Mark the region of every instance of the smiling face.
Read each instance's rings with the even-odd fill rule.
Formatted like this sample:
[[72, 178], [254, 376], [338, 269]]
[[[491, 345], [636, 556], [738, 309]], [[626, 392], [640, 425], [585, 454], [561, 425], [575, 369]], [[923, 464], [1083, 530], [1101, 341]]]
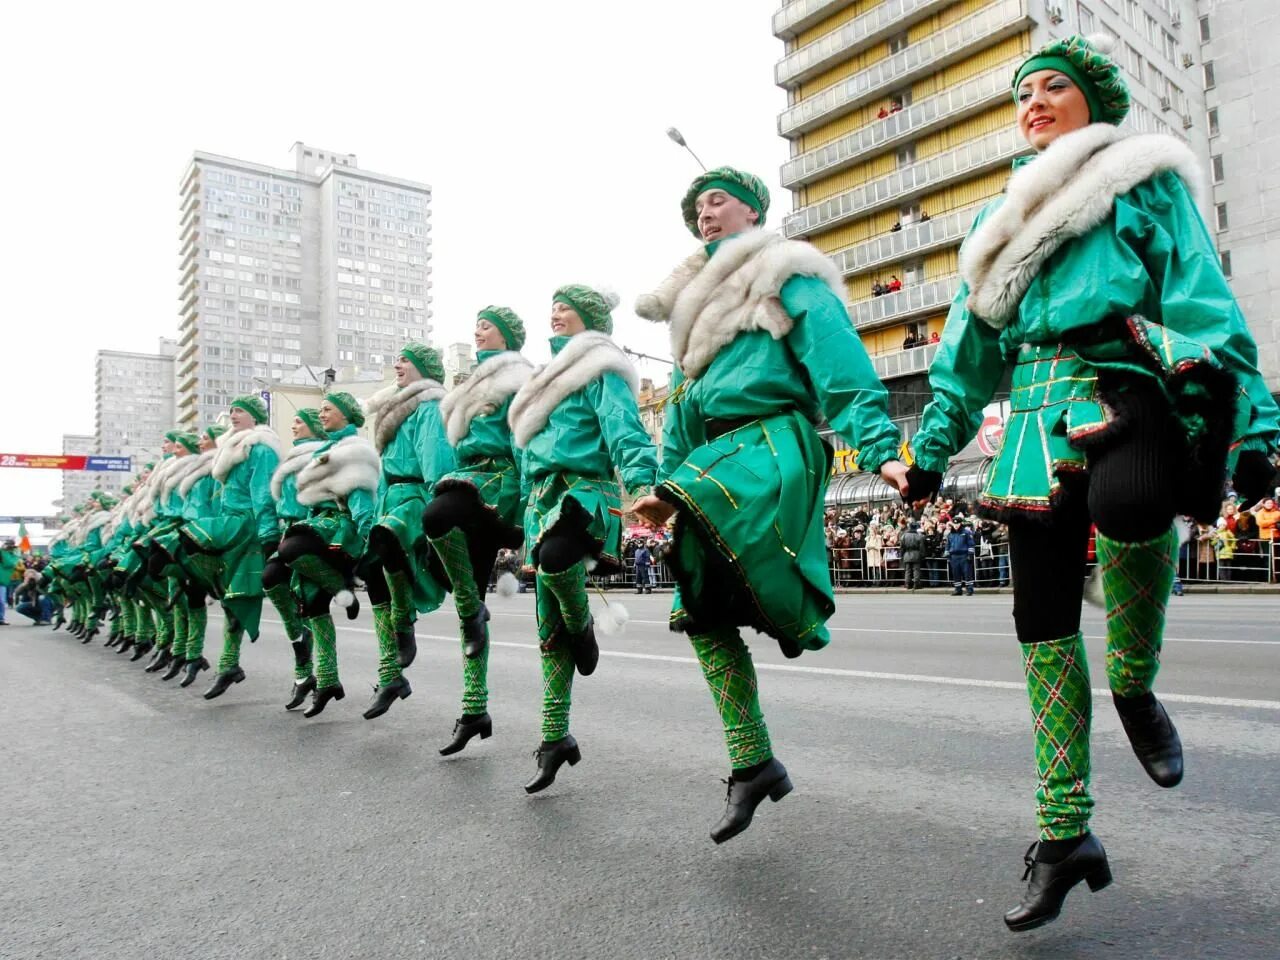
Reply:
[[309, 426], [299, 417], [295, 417], [291, 426], [292, 437], [296, 440], [311, 438], [312, 434]]
[[249, 412], [239, 407], [234, 407], [230, 409], [229, 414], [233, 430], [237, 432], [250, 429], [254, 426], [254, 418]]
[[395, 372], [395, 381], [398, 386], [403, 387], [422, 378], [416, 366], [404, 355], [399, 355], [393, 365]]
[[698, 228], [703, 240], [708, 243], [740, 233], [756, 225], [759, 219], [758, 213], [745, 203], [720, 189], [710, 189], [699, 195], [695, 204]]
[[216, 445], [215, 439], [209, 436], [206, 432], [202, 432], [199, 437], [199, 448], [201, 452], [206, 452], [213, 449]]
[[561, 302], [557, 301], [552, 304], [551, 319], [551, 328], [554, 335], [561, 336], [572, 336], [585, 331], [585, 324], [579, 314], [571, 307]]
[[477, 320], [474, 337], [474, 341], [477, 351], [486, 350], [507, 350], [507, 344], [499, 328], [486, 319], [482, 318]]
[[1024, 78], [1017, 91], [1017, 119], [1019, 131], [1027, 142], [1039, 152], [1059, 137], [1088, 125], [1090, 121], [1089, 106], [1082, 91], [1069, 77], [1053, 69], [1031, 73]]
[[345, 415], [331, 403], [325, 400], [319, 408], [319, 419], [326, 432], [336, 432], [349, 424]]

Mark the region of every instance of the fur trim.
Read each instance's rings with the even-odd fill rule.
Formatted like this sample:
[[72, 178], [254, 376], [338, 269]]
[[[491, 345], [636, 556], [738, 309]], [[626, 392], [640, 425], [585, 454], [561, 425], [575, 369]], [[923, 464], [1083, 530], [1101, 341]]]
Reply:
[[311, 506], [330, 500], [343, 500], [356, 489], [376, 490], [380, 472], [380, 458], [370, 442], [356, 434], [344, 438], [323, 452], [313, 457], [297, 474], [297, 500], [303, 506]]
[[1103, 223], [1113, 210], [1116, 199], [1160, 173], [1171, 170], [1184, 182], [1198, 206], [1203, 190], [1203, 176], [1193, 153], [1185, 144], [1168, 135], [1125, 135], [1109, 124], [1096, 123], [1057, 138], [1041, 155], [1015, 172], [1008, 183], [1005, 200], [968, 239], [959, 256], [960, 273], [969, 288], [968, 309], [995, 329], [1002, 330], [1016, 314], [1022, 297], [1047, 260], [1066, 242], [1081, 236]]
[[352, 591], [344, 588], [336, 593], [333, 598], [333, 603], [340, 607], [346, 608], [352, 606], [356, 601], [356, 597]]
[[515, 575], [508, 571], [504, 571], [497, 579], [495, 587], [495, 592], [500, 596], [506, 598], [515, 596], [519, 589], [519, 583]]
[[260, 443], [265, 444], [279, 456], [281, 450], [278, 436], [268, 425], [259, 424], [247, 430], [224, 434], [217, 447], [212, 467], [212, 476], [220, 482], [225, 482], [234, 467], [248, 459], [252, 447]]
[[684, 375], [696, 379], [710, 364], [718, 352], [745, 331], [765, 330], [776, 340], [788, 335], [795, 323], [782, 306], [778, 295], [786, 281], [797, 274], [823, 279], [842, 303], [847, 298], [843, 280], [833, 262], [809, 243], [785, 239], [772, 231], [753, 230], [724, 241], [709, 259], [702, 248], [683, 261], [655, 291], [636, 300], [635, 313], [647, 319], [669, 323], [673, 356]]
[[322, 440], [308, 440], [300, 443], [296, 443], [284, 451], [279, 464], [271, 479], [271, 492], [273, 500], [280, 501], [283, 491], [283, 483], [288, 477], [296, 474], [306, 466], [317, 449], [326, 442]]
[[194, 458], [195, 462], [191, 470], [186, 473], [179, 485], [179, 494], [184, 497], [188, 496], [198, 481], [212, 474], [212, 466], [214, 457], [216, 453], [216, 448], [202, 452]]
[[196, 466], [199, 456], [188, 454], [174, 458], [174, 466], [167, 471], [162, 482], [160, 495], [162, 500], [167, 500]]
[[100, 510], [91, 514], [86, 518], [82, 527], [82, 534], [86, 535], [91, 532], [104, 526], [111, 518], [111, 513], [108, 511]]
[[411, 383], [402, 388], [394, 384], [375, 393], [366, 400], [364, 406], [367, 416], [375, 418], [372, 431], [376, 448], [379, 453], [389, 444], [404, 421], [415, 412], [421, 403], [441, 400], [445, 395], [445, 390], [439, 382], [425, 378]]
[[546, 423], [552, 412], [564, 399], [610, 371], [624, 377], [634, 397], [638, 397], [638, 374], [622, 350], [608, 335], [590, 330], [576, 335], [546, 364], [535, 369], [530, 379], [519, 389], [511, 403], [508, 418], [517, 446], [523, 448]]
[[448, 440], [453, 447], [466, 437], [474, 417], [491, 415], [510, 397], [516, 393], [532, 375], [533, 366], [516, 351], [504, 351], [482, 362], [467, 380], [453, 388], [440, 403], [440, 413], [445, 422]]

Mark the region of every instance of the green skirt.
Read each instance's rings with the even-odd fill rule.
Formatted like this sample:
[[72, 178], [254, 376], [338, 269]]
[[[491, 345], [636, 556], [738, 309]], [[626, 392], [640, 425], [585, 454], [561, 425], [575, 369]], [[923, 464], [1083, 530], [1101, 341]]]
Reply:
[[596, 570], [603, 575], [621, 570], [622, 522], [621, 490], [617, 480], [590, 478], [561, 472], [541, 478], [533, 486], [524, 515], [524, 541], [527, 547], [527, 564], [536, 564], [538, 548], [543, 537], [553, 533], [586, 538], [590, 555], [596, 562]]
[[200, 552], [220, 556], [222, 569], [220, 594], [223, 600], [262, 596], [262, 577], [264, 558], [256, 538], [256, 524], [251, 514], [232, 514], [188, 522], [183, 528], [182, 535], [194, 543]]
[[751, 421], [697, 448], [659, 485], [659, 495], [678, 506], [673, 548], [666, 557], [679, 586], [672, 616], [672, 628], [693, 634], [728, 625], [752, 627], [775, 638], [787, 656], [824, 647], [830, 640], [825, 624], [835, 609], [824, 538], [823, 501], [833, 452], [801, 414], [790, 412]]
[[514, 462], [508, 459], [485, 458], [465, 464], [440, 479], [434, 488], [436, 497], [452, 489], [474, 492], [499, 546], [516, 549], [523, 539], [522, 520], [524, 505], [521, 495], [518, 471]]
[[437, 610], [443, 602], [446, 593], [443, 583], [448, 581], [440, 572], [435, 552], [423, 533], [423, 516], [428, 500], [425, 485], [420, 483], [399, 483], [388, 486], [379, 503], [379, 516], [371, 532], [371, 539], [375, 536], [392, 536], [410, 561], [413, 577], [413, 597], [415, 608], [423, 614]]
[[315, 508], [312, 515], [289, 526], [285, 534], [286, 537], [297, 531], [304, 530], [318, 537], [331, 549], [345, 554], [351, 563], [358, 561], [365, 553], [365, 541], [360, 535], [357, 525], [350, 515], [336, 504], [322, 504]]

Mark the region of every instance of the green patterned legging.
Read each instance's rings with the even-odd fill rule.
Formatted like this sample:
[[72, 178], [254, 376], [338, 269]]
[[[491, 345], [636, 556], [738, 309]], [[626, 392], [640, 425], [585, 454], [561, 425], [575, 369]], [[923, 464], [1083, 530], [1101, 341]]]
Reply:
[[299, 614], [297, 602], [287, 582], [264, 588], [264, 593], [278, 613], [284, 625], [287, 639], [292, 642], [298, 640], [302, 635], [302, 620]]
[[1038, 783], [1036, 794], [1036, 811], [1040, 840], [1068, 839], [1087, 832], [1093, 803], [1089, 790], [1091, 702], [1090, 678], [1082, 634], [1077, 634], [1053, 641], [1021, 645], [1024, 670], [1032, 713]]
[[558, 599], [547, 584], [547, 575], [539, 570], [535, 583], [536, 611], [543, 683], [542, 730], [543, 742], [550, 742], [561, 739], [568, 734], [572, 689], [575, 667], [572, 652], [562, 636], [556, 629], [561, 619]]
[[200, 658], [203, 653], [208, 616], [207, 607], [203, 601], [194, 606], [189, 606], [187, 616], [187, 635], [185, 651], [186, 660], [195, 660]]
[[1164, 535], [1148, 541], [1127, 543], [1112, 540], [1099, 532], [1095, 538], [1106, 611], [1107, 646], [1106, 669], [1110, 689], [1120, 697], [1136, 697], [1151, 691], [1159, 668], [1167, 604], [1176, 572], [1177, 533], [1172, 527]]
[[[441, 537], [429, 539], [451, 580], [456, 612], [460, 620], [467, 620], [478, 612], [482, 601], [471, 560], [468, 539], [461, 529], [454, 527]], [[463, 686], [462, 711], [464, 715], [476, 715], [486, 712], [488, 703], [487, 678], [489, 648], [487, 644], [480, 656], [473, 658], [463, 657]], [[488, 638], [488, 625], [483, 628]]]
[[328, 614], [318, 616], [308, 617], [303, 620], [311, 635], [312, 641], [316, 681], [318, 689], [339, 685], [339, 681], [336, 641], [336, 629], [332, 616]]
[[726, 744], [732, 769], [741, 770], [769, 760], [772, 756], [770, 739], [759, 702], [757, 676], [749, 651], [736, 627], [725, 627], [707, 634], [691, 635], [690, 639], [723, 724]]
[[397, 647], [394, 620], [390, 604], [374, 604], [372, 608], [375, 631], [379, 651], [378, 678], [379, 686], [385, 686], [402, 676], [402, 671], [397, 662]]
[[240, 652], [243, 640], [244, 630], [228, 611], [224, 617], [223, 630], [223, 648], [218, 664], [218, 673], [224, 673], [230, 671], [239, 666]]
[[180, 593], [172, 609], [173, 619], [173, 638], [171, 643], [173, 656], [182, 659], [188, 658], [187, 645], [189, 630], [189, 609], [185, 597]]

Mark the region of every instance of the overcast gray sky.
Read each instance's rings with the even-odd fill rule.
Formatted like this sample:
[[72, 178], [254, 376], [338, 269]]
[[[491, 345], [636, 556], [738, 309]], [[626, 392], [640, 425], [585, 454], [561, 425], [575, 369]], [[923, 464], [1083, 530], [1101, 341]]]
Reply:
[[[629, 305], [694, 247], [679, 218], [679, 198], [698, 167], [663, 134], [674, 123], [709, 167], [728, 162], [760, 174], [774, 193], [768, 224], [778, 226], [791, 200], [776, 183], [787, 150], [775, 127], [786, 96], [771, 80], [783, 44], [771, 36], [770, 17], [781, 0], [652, 0], [631, 4], [592, 0], [325, 4], [224, 1], [216, 4], [24, 4], [9, 13], [0, 79], [6, 93], [5, 140], [0, 166], [7, 193], [0, 249], [3, 331], [0, 341], [0, 452], [59, 453], [61, 433], [93, 433], [93, 360], [96, 349], [154, 350], [157, 337], [176, 334], [177, 182], [194, 148], [286, 167], [294, 140], [357, 154], [360, 166], [432, 185], [433, 339], [437, 345], [468, 339], [479, 306], [508, 303], [527, 321], [532, 359], [545, 359], [550, 294], [559, 283], [579, 281], [612, 286], [622, 297], [615, 336], [640, 351], [667, 356], [665, 333], [634, 317]], [[0, 514], [43, 514], [60, 491], [60, 472], [0, 469]], [[644, 375], [666, 376], [655, 364]]]

